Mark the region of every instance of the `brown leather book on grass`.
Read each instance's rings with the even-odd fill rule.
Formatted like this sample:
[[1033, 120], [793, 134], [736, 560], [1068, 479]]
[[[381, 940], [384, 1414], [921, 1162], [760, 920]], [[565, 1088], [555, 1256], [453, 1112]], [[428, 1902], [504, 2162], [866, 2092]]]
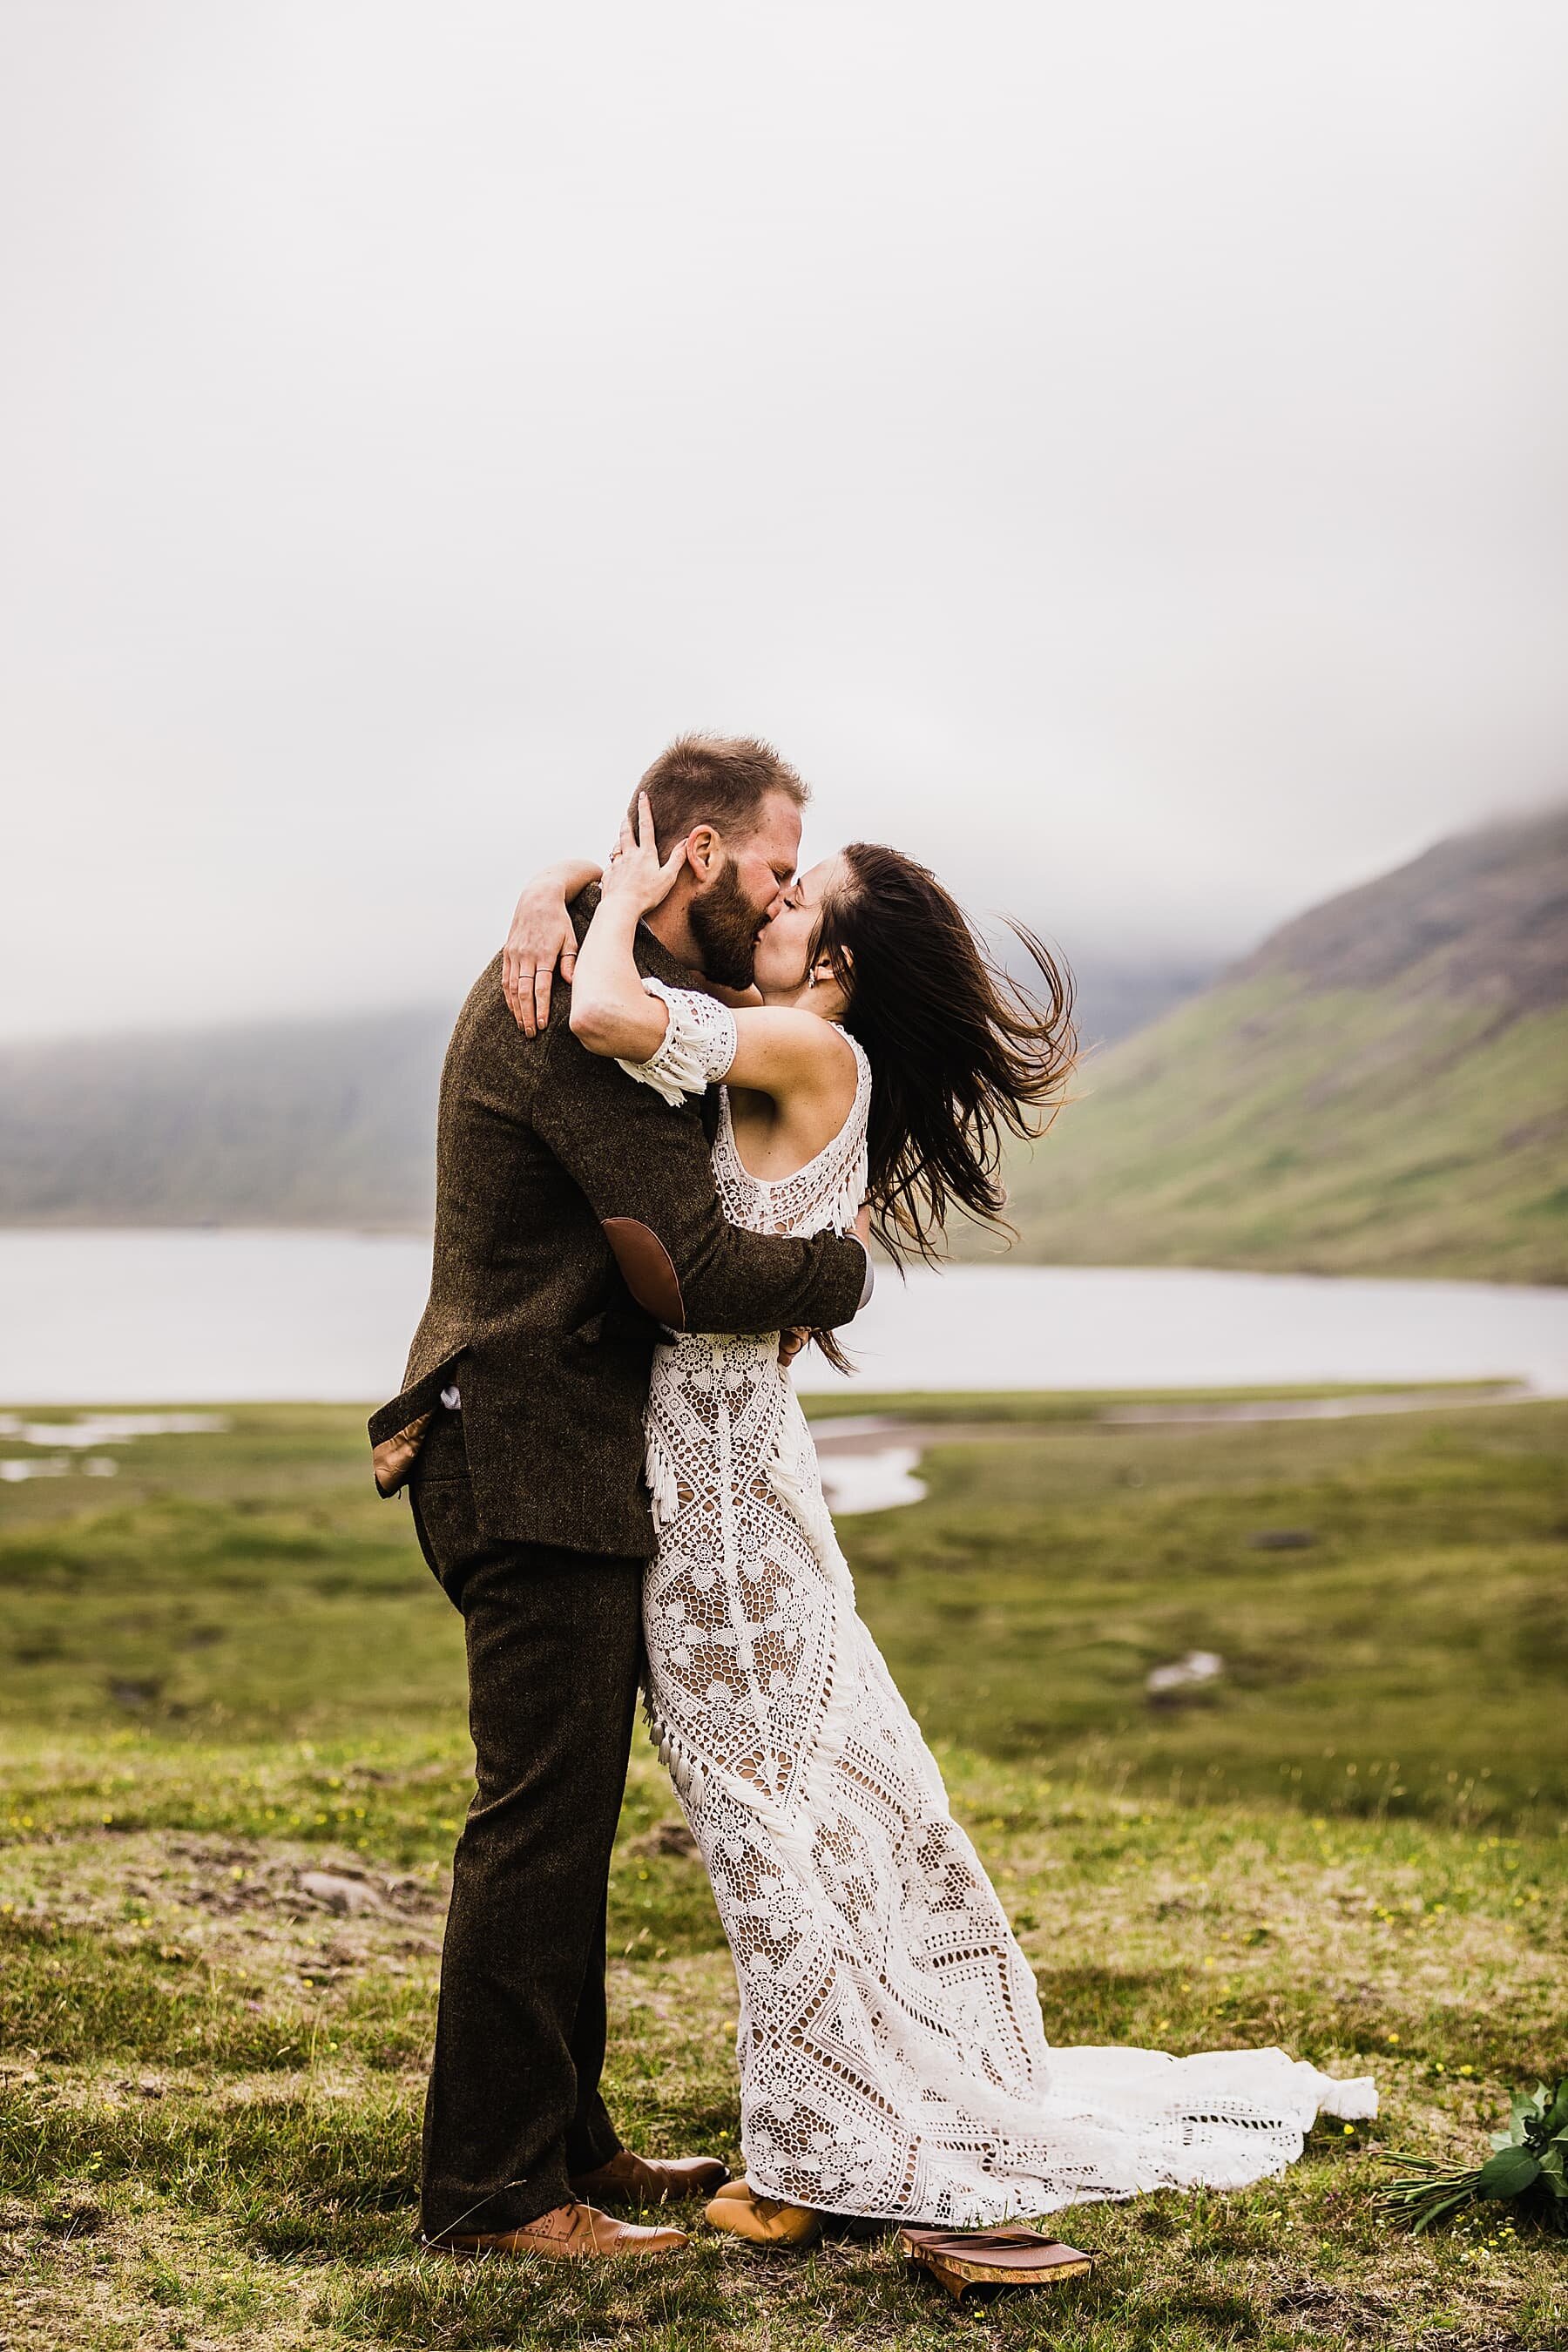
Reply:
[[976, 2285], [1052, 2286], [1092, 2273], [1093, 2256], [1030, 2229], [1020, 2227], [959, 2232], [918, 2226], [900, 2229], [899, 2241], [911, 2262], [930, 2271], [956, 2301], [968, 2287]]

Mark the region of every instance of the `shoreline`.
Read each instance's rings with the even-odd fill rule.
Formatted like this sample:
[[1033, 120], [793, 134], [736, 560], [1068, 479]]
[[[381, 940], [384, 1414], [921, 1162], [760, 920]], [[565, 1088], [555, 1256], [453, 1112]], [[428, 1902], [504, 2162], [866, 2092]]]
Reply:
[[[955, 1256], [927, 1271], [969, 1275], [1053, 1274], [1252, 1276], [1335, 1285], [1379, 1283], [1397, 1288], [1431, 1284], [1568, 1294], [1568, 1273], [1557, 1279], [1512, 1273], [1505, 1267], [1478, 1272], [1437, 1265], [1403, 1271], [1243, 1261], [1210, 1264], [1187, 1260], [1079, 1259], [1027, 1258], [1010, 1254], [991, 1259]], [[433, 1226], [428, 1223], [353, 1222], [337, 1224], [287, 1221], [202, 1219], [173, 1222], [152, 1219], [116, 1223], [70, 1218], [16, 1221], [0, 1218], [0, 1245], [10, 1236], [136, 1239], [181, 1237], [417, 1244], [428, 1248], [433, 1244]], [[891, 1262], [879, 1252], [873, 1254], [879, 1275], [895, 1276]]]
[[896, 1409], [858, 1415], [826, 1416], [812, 1423], [826, 1499], [838, 1517], [903, 1507], [923, 1500], [927, 1488], [918, 1474], [924, 1453], [938, 1445], [1014, 1443], [1069, 1423], [1105, 1432], [1325, 1421], [1439, 1410], [1473, 1410], [1489, 1405], [1555, 1402], [1560, 1395], [1524, 1382], [1433, 1385], [1424, 1389], [1348, 1391], [1321, 1396], [1268, 1394], [1184, 1402], [1176, 1399], [1105, 1404], [1079, 1417], [1061, 1412], [1035, 1421], [1018, 1417], [942, 1421], [900, 1415]]

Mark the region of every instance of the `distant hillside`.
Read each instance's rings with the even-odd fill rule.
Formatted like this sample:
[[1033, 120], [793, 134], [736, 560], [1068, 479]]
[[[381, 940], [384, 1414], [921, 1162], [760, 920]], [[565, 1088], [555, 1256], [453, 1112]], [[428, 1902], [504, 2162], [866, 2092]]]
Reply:
[[1445, 841], [1404, 868], [1324, 904], [1286, 926], [1215, 986], [1079, 1071], [1078, 1096], [1045, 1142], [1011, 1169], [1012, 1213], [1034, 1262], [1163, 1264], [1568, 1282], [1568, 809]]
[[0, 1047], [0, 1222], [12, 1224], [425, 1226], [433, 1213], [435, 1115], [440, 1065], [452, 1014], [428, 1009], [333, 1023], [267, 1024], [207, 1032]]
[[[456, 1005], [349, 1020], [265, 1024], [184, 1034], [0, 1046], [0, 1224], [276, 1224], [365, 1228], [425, 1228], [433, 1210], [435, 1115], [439, 1070]], [[1204, 975], [1188, 965], [1124, 964], [1097, 958], [1082, 976], [1085, 1017], [1092, 1035], [1111, 1038], [1193, 991]]]
[[[1218, 958], [1134, 963], [1108, 959], [1092, 950], [1069, 951], [1076, 992], [1076, 1015], [1081, 1042], [1086, 1047], [1112, 1044], [1137, 1032], [1198, 992], [1214, 980], [1221, 967]], [[1027, 962], [1016, 952], [1003, 961], [1026, 982], [1035, 976]]]

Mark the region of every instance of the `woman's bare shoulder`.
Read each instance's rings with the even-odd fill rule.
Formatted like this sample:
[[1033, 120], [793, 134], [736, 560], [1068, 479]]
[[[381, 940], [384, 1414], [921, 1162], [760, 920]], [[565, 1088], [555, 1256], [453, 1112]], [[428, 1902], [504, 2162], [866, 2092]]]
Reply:
[[858, 1080], [858, 1065], [847, 1038], [837, 1024], [795, 1008], [766, 1007], [736, 1011], [737, 1053], [730, 1074], [735, 1083], [772, 1093], [785, 1087], [852, 1098]]

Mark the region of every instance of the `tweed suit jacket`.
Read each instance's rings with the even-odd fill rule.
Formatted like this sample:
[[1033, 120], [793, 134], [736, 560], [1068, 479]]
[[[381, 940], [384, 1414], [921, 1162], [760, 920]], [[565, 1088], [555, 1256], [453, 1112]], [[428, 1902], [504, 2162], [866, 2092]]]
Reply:
[[[522, 1034], [504, 1001], [499, 955], [477, 982], [458, 1020], [443, 1069], [437, 1137], [437, 1192], [431, 1291], [409, 1357], [403, 1391], [369, 1422], [378, 1489], [389, 1495], [405, 1483], [443, 1387], [460, 1385], [462, 1429], [479, 1530], [486, 1538], [648, 1558], [656, 1546], [643, 1467], [643, 1415], [658, 1328], [738, 1332], [847, 1323], [860, 1304], [868, 1262], [858, 1240], [830, 1234], [806, 1240], [753, 1234], [724, 1222], [709, 1151], [717, 1107], [713, 1092], [677, 1108], [581, 1045], [569, 1030], [569, 989], [555, 989], [548, 1025], [534, 1040]], [[677, 987], [702, 985], [643, 928], [636, 940], [638, 968]], [[581, 937], [597, 901], [596, 888], [573, 903], [573, 921]]]

